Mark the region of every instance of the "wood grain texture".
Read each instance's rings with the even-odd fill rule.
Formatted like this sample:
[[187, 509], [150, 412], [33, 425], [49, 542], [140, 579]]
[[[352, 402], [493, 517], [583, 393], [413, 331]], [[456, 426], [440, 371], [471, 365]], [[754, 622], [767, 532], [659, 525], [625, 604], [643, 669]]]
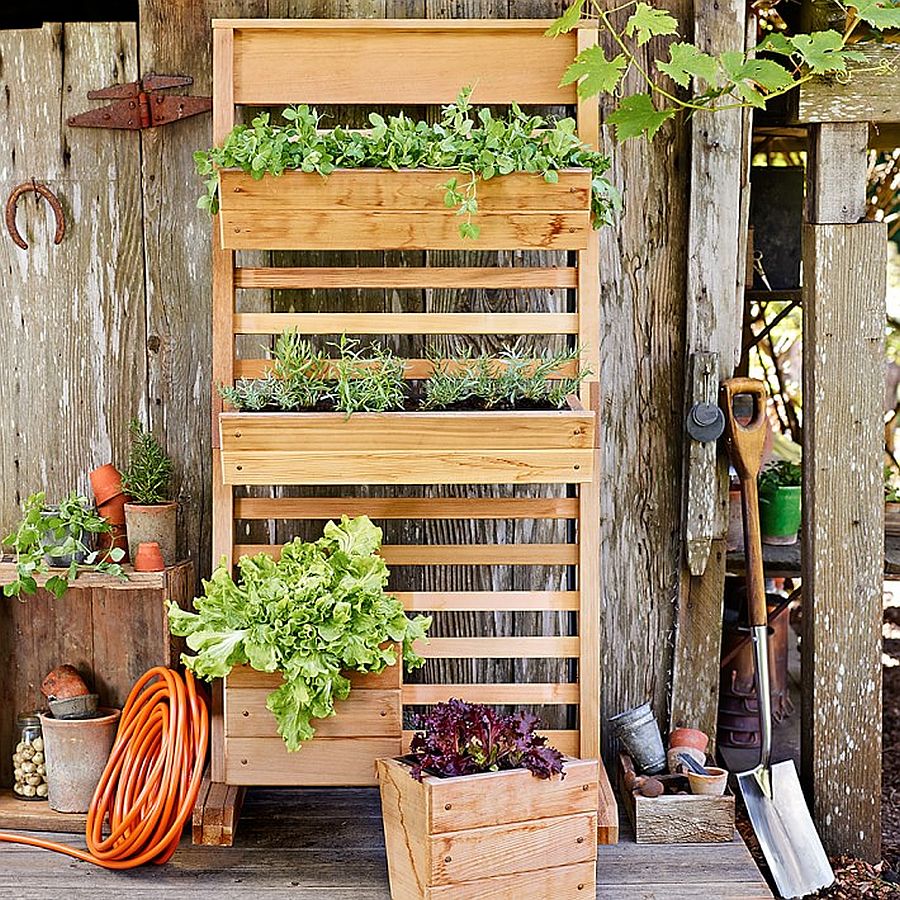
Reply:
[[813, 124], [808, 130], [806, 220], [812, 224], [853, 224], [865, 218], [867, 209], [868, 147], [868, 125], [864, 122]]
[[900, 119], [900, 78], [897, 73], [897, 64], [900, 58], [897, 45], [892, 43], [876, 44], [856, 43], [852, 49], [865, 55], [863, 60], [849, 64], [850, 77], [822, 76], [802, 84], [797, 91], [795, 120], [804, 123], [876, 122], [897, 123]]
[[[811, 791], [814, 819], [827, 850], [880, 860], [881, 744], [881, 673], [882, 558], [874, 549], [883, 541], [882, 450], [883, 335], [885, 278], [885, 231], [882, 223], [803, 226], [804, 389], [803, 556], [804, 611], [802, 648], [803, 706], [802, 753], [804, 781]], [[818, 190], [837, 190], [841, 183], [832, 181]]]
[[111, 461], [123, 462], [128, 448], [128, 419], [146, 413], [144, 270], [142, 251], [139, 138], [134, 132], [67, 128], [66, 117], [85, 109], [85, 92], [97, 87], [98, 72], [106, 84], [137, 78], [136, 27], [132, 24], [76, 24], [0, 32], [0, 180], [4, 201], [15, 185], [34, 179], [50, 188], [61, 199], [67, 231], [61, 244], [53, 245], [52, 216], [48, 204], [27, 193], [18, 203], [18, 228], [30, 247], [21, 251], [5, 234], [0, 242], [0, 257], [6, 312], [0, 323], [0, 351], [6, 363], [0, 383], [0, 484], [0, 527], [6, 535], [19, 519], [21, 502], [34, 491], [46, 490], [48, 502], [56, 502], [73, 489], [89, 496], [88, 470]]

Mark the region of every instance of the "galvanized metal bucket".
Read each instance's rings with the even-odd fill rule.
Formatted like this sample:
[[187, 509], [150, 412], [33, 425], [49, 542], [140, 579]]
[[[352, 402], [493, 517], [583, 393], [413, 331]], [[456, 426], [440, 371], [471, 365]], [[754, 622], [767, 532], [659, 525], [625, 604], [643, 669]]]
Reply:
[[666, 770], [666, 755], [660, 731], [649, 702], [640, 706], [611, 718], [610, 723], [623, 748], [632, 759], [639, 771], [648, 774], [656, 774]]

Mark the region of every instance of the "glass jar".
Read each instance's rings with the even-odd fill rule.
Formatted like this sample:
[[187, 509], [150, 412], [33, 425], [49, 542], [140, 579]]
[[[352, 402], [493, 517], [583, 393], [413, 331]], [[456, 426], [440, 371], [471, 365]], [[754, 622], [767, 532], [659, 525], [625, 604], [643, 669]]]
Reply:
[[37, 711], [19, 713], [16, 723], [17, 741], [12, 759], [14, 779], [13, 790], [16, 798], [26, 800], [47, 800], [47, 790], [46, 769], [41, 724]]

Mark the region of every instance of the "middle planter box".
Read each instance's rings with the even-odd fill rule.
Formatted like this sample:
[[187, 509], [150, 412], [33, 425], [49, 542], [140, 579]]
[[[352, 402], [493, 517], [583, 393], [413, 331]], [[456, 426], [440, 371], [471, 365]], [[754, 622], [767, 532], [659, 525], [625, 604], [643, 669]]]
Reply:
[[342, 413], [264, 413], [230, 412], [219, 414], [223, 483], [227, 484], [428, 484], [579, 483], [592, 481], [596, 414], [590, 410], [529, 411], [355, 413], [349, 417]]
[[281, 674], [260, 673], [247, 666], [235, 667], [225, 680], [223, 695], [225, 782], [232, 785], [308, 786], [329, 785], [363, 786], [376, 784], [375, 765], [377, 759], [396, 756], [401, 752], [402, 736], [401, 701], [402, 661], [378, 674], [347, 673], [352, 685], [348, 698], [335, 704], [336, 716], [314, 721], [315, 737], [295, 752], [289, 752], [277, 732], [275, 719], [266, 706], [267, 695], [282, 684]]

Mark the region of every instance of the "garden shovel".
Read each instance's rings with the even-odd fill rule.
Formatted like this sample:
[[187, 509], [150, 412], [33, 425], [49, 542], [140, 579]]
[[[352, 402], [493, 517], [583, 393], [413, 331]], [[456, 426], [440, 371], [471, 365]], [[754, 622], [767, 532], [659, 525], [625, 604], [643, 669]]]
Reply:
[[[732, 463], [740, 478], [744, 529], [748, 612], [754, 657], [761, 737], [761, 757], [755, 769], [737, 775], [738, 784], [751, 822], [779, 892], [783, 898], [801, 897], [834, 883], [833, 872], [807, 808], [793, 760], [771, 765], [772, 718], [769, 675], [768, 622], [764, 582], [757, 485], [757, 481], [766, 433], [765, 388], [761, 381], [745, 378], [734, 378], [723, 383], [722, 394], [726, 424], [726, 439]], [[753, 403], [752, 415], [747, 423], [736, 421], [734, 410], [735, 397], [749, 395]]]

